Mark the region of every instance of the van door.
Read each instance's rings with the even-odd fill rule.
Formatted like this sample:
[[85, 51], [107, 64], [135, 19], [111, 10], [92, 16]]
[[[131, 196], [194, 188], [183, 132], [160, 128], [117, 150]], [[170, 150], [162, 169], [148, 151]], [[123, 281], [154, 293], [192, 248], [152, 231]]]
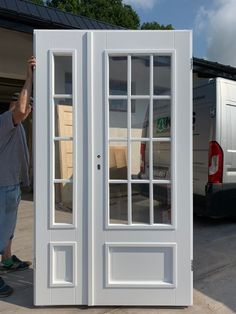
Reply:
[[[223, 183], [236, 183], [236, 102], [228, 100], [226, 100], [223, 105], [222, 116], [223, 123], [222, 132], [222, 148], [224, 152], [224, 160], [223, 179]], [[235, 87], [236, 90], [236, 84]]]

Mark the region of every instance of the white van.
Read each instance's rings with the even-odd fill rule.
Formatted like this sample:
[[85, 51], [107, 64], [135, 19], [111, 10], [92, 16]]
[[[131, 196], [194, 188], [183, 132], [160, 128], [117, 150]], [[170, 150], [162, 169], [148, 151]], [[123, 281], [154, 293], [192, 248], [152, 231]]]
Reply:
[[193, 89], [193, 181], [194, 203], [194, 212], [199, 215], [214, 217], [236, 216], [236, 82], [221, 78], [212, 79], [201, 85]]

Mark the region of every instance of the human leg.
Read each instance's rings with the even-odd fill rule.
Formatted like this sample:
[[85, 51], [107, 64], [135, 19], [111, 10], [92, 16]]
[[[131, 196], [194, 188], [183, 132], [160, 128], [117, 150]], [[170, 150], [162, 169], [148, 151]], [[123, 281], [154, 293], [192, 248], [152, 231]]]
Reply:
[[[13, 219], [8, 219], [11, 218], [7, 216], [7, 205], [6, 196], [8, 188], [6, 187], [1, 187], [0, 185], [0, 254], [3, 255], [6, 247], [8, 246], [8, 243], [11, 235], [12, 223], [9, 222]], [[12, 288], [6, 284], [4, 280], [0, 276], [0, 298], [6, 297], [12, 294], [13, 290], [13, 288]], [[14, 214], [13, 217], [15, 217]]]
[[0, 191], [2, 191], [2, 204], [0, 224], [0, 229], [1, 237], [0, 235], [1, 243], [1, 251], [2, 256], [1, 269], [8, 270], [13, 270], [24, 269], [28, 268], [31, 263], [22, 261], [14, 255], [12, 255], [11, 249], [12, 245], [12, 241], [14, 234], [16, 224], [18, 208], [20, 201], [21, 197], [20, 186], [18, 185], [13, 185], [15, 186], [0, 187]]
[[11, 247], [11, 243], [8, 242], [13, 238], [13, 236], [16, 224], [18, 206], [20, 201], [20, 186], [18, 185], [14, 185], [12, 186], [0, 186], [0, 254], [4, 254], [4, 250], [9, 250]]
[[6, 248], [5, 248], [3, 253], [2, 256], [2, 261], [6, 260], [7, 259], [11, 258], [12, 254], [11, 248], [12, 246], [12, 239], [10, 239], [8, 243]]

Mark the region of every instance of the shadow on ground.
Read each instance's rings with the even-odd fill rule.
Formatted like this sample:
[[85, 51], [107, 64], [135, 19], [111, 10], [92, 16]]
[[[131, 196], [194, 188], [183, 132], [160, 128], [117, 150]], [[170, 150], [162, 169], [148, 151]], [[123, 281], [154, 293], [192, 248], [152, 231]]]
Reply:
[[234, 312], [231, 313], [236, 313], [236, 299], [235, 295], [236, 285], [236, 219], [220, 219], [218, 220], [206, 218], [201, 218], [195, 217], [194, 222], [194, 272], [194, 288], [217, 302], [209, 306], [213, 310], [217, 310], [217, 307], [222, 303]]
[[[236, 286], [236, 222], [229, 219], [214, 220], [194, 217], [194, 224], [194, 306], [189, 308], [163, 307], [97, 307], [93, 308], [69, 307], [33, 307], [33, 270], [31, 269], [25, 271], [10, 273], [2, 275], [8, 284], [12, 286], [15, 290], [12, 296], [0, 300], [0, 313], [23, 313], [27, 312], [31, 313], [32, 309], [40, 311], [42, 313], [70, 313], [83, 311], [88, 308], [88, 313], [127, 313], [132, 314], [141, 313], [145, 314], [152, 313], [203, 313], [236, 313], [236, 300], [235, 296]], [[32, 193], [23, 194], [23, 200], [20, 207], [16, 236], [14, 243], [14, 252], [21, 257], [31, 261], [32, 257], [32, 245], [33, 223], [34, 217], [33, 212]]]
[[33, 303], [33, 269], [29, 269], [27, 270], [22, 271], [10, 272], [5, 274], [1, 274], [1, 276], [5, 281], [7, 284], [11, 286], [14, 290], [13, 294], [9, 297], [0, 300], [6, 302], [20, 306], [26, 308], [34, 308]]

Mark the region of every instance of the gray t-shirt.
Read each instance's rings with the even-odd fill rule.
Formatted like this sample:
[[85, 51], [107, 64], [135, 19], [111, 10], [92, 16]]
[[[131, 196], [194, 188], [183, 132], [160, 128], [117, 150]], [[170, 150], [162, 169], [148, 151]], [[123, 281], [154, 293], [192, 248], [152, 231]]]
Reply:
[[29, 176], [28, 172], [29, 166], [29, 154], [27, 145], [25, 132], [23, 127], [20, 122], [16, 127], [13, 123], [12, 112], [8, 111], [0, 115], [0, 186], [7, 186], [21, 183], [24, 187], [29, 185]]

